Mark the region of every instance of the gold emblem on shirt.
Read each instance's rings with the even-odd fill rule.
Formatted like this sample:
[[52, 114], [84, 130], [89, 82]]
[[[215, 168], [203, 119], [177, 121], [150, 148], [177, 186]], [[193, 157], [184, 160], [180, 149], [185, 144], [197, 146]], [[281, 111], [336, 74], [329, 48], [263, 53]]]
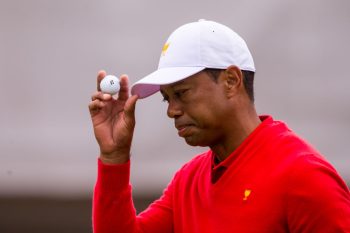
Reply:
[[246, 201], [250, 195], [251, 194], [251, 190], [249, 189], [245, 189], [244, 194], [243, 200]]

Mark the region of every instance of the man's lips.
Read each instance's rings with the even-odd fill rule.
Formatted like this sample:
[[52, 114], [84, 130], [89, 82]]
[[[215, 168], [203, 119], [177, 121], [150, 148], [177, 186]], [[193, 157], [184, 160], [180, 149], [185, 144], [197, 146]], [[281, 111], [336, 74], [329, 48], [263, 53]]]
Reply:
[[183, 137], [189, 134], [190, 133], [190, 129], [196, 125], [192, 124], [176, 124], [175, 127], [176, 127], [178, 131], [178, 135], [181, 137]]

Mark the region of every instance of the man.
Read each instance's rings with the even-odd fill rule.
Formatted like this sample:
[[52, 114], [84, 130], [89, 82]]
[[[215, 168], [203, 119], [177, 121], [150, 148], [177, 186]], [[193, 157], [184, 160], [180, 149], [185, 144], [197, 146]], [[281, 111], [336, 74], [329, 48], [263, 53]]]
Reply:
[[[92, 101], [89, 106], [96, 138], [100, 147], [100, 156], [98, 162], [98, 174], [93, 203], [93, 227], [95, 233], [120, 232], [179, 233], [242, 232], [246, 233], [297, 232], [350, 232], [350, 197], [348, 188], [336, 171], [318, 152], [292, 132], [283, 122], [276, 121], [270, 116], [258, 116], [254, 106], [253, 81], [255, 69], [253, 59], [243, 39], [226, 26], [210, 21], [199, 20], [182, 26], [173, 32], [164, 46], [160, 60], [158, 70], [134, 84], [131, 90], [132, 96], [129, 96], [128, 79], [125, 75], [121, 77], [121, 89], [117, 100], [98, 90], [92, 97]], [[131, 187], [129, 183], [130, 167], [130, 151], [135, 123], [134, 111], [137, 100], [149, 96], [159, 90], [168, 104], [167, 115], [173, 119], [179, 135], [191, 146], [208, 146], [210, 150], [192, 159], [177, 172], [159, 200], [150, 205], [148, 209], [136, 216], [131, 195]], [[98, 75], [98, 84], [107, 73], [101, 71]]]

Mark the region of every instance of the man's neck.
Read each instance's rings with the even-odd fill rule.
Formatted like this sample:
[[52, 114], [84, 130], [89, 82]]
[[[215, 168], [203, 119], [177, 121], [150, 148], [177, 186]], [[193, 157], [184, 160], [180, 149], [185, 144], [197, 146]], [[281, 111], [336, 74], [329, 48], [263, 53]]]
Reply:
[[225, 160], [232, 152], [236, 150], [247, 137], [258, 127], [261, 122], [260, 118], [259, 118], [254, 109], [254, 113], [247, 116], [240, 117], [235, 120], [235, 127], [231, 128], [227, 134], [226, 138], [223, 139], [223, 141], [216, 145], [210, 147], [216, 156], [219, 161]]

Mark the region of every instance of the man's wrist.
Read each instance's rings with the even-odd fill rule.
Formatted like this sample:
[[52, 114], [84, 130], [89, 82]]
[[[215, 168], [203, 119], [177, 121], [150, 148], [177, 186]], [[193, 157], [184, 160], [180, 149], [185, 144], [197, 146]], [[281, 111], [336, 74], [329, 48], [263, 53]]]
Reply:
[[124, 164], [128, 162], [130, 158], [130, 156], [129, 155], [125, 156], [116, 156], [112, 157], [107, 155], [101, 154], [100, 155], [100, 159], [102, 163], [107, 164]]

